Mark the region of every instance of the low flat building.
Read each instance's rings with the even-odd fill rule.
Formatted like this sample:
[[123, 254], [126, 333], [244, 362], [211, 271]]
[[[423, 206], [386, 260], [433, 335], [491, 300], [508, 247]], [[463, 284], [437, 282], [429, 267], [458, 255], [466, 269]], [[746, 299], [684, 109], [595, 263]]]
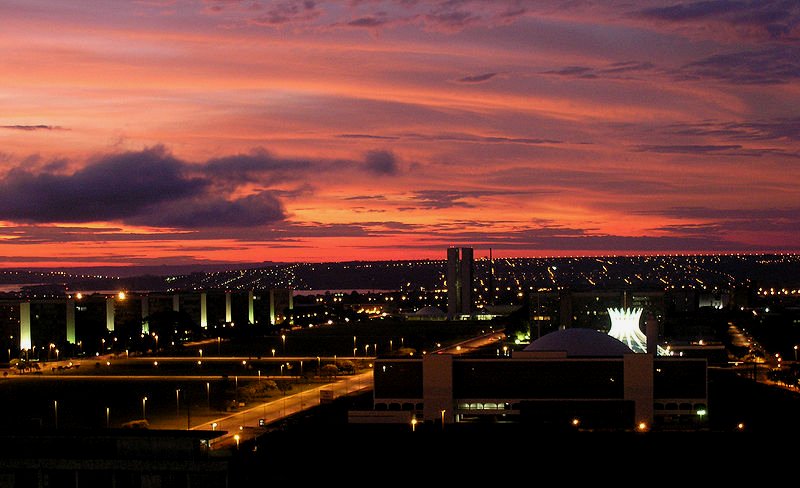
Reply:
[[707, 418], [707, 360], [700, 358], [663, 357], [645, 353], [635, 353], [622, 342], [606, 334], [590, 329], [566, 329], [548, 334], [530, 344], [525, 350], [514, 352], [511, 357], [473, 357], [444, 354], [428, 354], [422, 358], [378, 359], [374, 362], [374, 413], [360, 412], [350, 414], [351, 422], [369, 422], [371, 414], [384, 423], [395, 413], [397, 421], [457, 423], [468, 422], [516, 422], [555, 428], [573, 426], [588, 429], [648, 430], [656, 426], [678, 425], [682, 427], [703, 428]]

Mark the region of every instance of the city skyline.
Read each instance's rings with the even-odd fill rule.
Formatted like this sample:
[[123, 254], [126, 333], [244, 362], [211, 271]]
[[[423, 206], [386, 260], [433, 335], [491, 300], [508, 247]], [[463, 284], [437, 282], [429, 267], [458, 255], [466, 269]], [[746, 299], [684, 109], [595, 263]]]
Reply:
[[800, 156], [797, 82], [800, 77], [800, 6], [792, 2], [675, 1], [611, 2], [360, 1], [156, 0], [124, 3], [11, 0], [0, 5], [0, 52], [6, 68], [0, 92], [0, 268], [419, 259], [443, 259], [445, 247], [469, 247], [501, 257], [800, 251], [800, 174], [794, 169]]

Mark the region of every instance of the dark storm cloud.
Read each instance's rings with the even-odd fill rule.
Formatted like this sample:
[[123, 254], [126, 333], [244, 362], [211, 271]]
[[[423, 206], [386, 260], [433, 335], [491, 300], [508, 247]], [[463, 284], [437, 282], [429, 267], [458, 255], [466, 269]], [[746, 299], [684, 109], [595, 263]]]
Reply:
[[365, 157], [365, 166], [369, 172], [378, 175], [390, 175], [397, 174], [399, 170], [398, 164], [396, 158], [392, 152], [385, 150], [374, 150], [368, 152]]
[[555, 70], [545, 71], [544, 74], [558, 75], [571, 77], [584, 78], [596, 78], [597, 76], [593, 73], [593, 69], [588, 67], [580, 66], [569, 66]]
[[315, 1], [307, 0], [305, 1], [284, 1], [271, 4], [271, 7], [250, 22], [254, 24], [259, 25], [275, 26], [284, 24], [311, 21], [322, 15]]
[[715, 79], [720, 81], [734, 84], [757, 85], [770, 85], [792, 83], [797, 83], [800, 78], [800, 47], [783, 45], [757, 51], [745, 51], [714, 55], [685, 65], [675, 75], [677, 79], [687, 81]]
[[730, 155], [730, 151], [742, 149], [742, 145], [639, 145], [634, 148], [640, 152], [665, 153], [690, 154], [706, 154], [723, 152], [727, 155]]
[[670, 6], [644, 9], [637, 12], [633, 16], [648, 20], [679, 25], [689, 24], [726, 25], [732, 27], [743, 37], [758, 37], [774, 39], [792, 38], [800, 21], [800, 4], [794, 0], [758, 0], [744, 1], [722, 0], [711, 0], [696, 2], [681, 2]]
[[419, 140], [438, 141], [455, 141], [485, 143], [502, 143], [525, 144], [535, 145], [546, 144], [560, 144], [564, 141], [550, 139], [530, 138], [517, 138], [489, 136], [480, 136], [471, 134], [457, 133], [423, 134], [415, 133], [407, 133], [405, 137]]
[[734, 12], [740, 12], [747, 7], [747, 3], [743, 2], [726, 0], [715, 0], [713, 1], [689, 2], [676, 4], [668, 7], [651, 8], [640, 11], [639, 14], [643, 17], [667, 21], [681, 22], [689, 20], [713, 17], [730, 14]]
[[366, 139], [389, 140], [396, 140], [400, 138], [396, 136], [369, 135], [371, 134], [339, 134], [335, 136], [339, 138], [360, 139]]
[[604, 252], [649, 250], [669, 252], [677, 249], [687, 251], [733, 251], [751, 249], [747, 245], [727, 240], [717, 235], [700, 235], [692, 229], [682, 235], [676, 228], [671, 236], [642, 236], [636, 237], [602, 234], [598, 234], [588, 229], [561, 227], [544, 227], [542, 228], [524, 228], [514, 231], [495, 232], [448, 230], [425, 232], [425, 239], [420, 239], [419, 244], [402, 246], [392, 245], [391, 247], [430, 249], [441, 248], [443, 241], [451, 245], [490, 246], [496, 250], [527, 250], [533, 248], [546, 250], [555, 249], [566, 251], [593, 251]]
[[508, 195], [521, 194], [521, 192], [491, 191], [480, 190], [470, 191], [444, 190], [422, 190], [413, 192], [413, 199], [418, 202], [418, 206], [422, 208], [432, 208], [437, 209], [457, 207], [471, 208], [476, 206], [465, 199], [479, 199], [486, 196], [499, 195]]
[[274, 158], [266, 150], [258, 149], [248, 154], [238, 154], [209, 160], [202, 166], [203, 174], [223, 183], [227, 182], [226, 186], [233, 187], [249, 182], [259, 182], [267, 184], [277, 179], [285, 180], [298, 178], [313, 168], [314, 164], [311, 160]]
[[206, 195], [202, 198], [186, 199], [171, 201], [159, 206], [158, 211], [127, 219], [130, 223], [162, 227], [188, 228], [231, 227], [260, 226], [282, 220], [286, 217], [282, 204], [276, 197], [269, 192], [263, 192], [231, 201]]
[[480, 16], [467, 10], [458, 10], [447, 8], [435, 8], [425, 16], [426, 24], [433, 25], [449, 29], [462, 29], [469, 25], [477, 23], [481, 20]]
[[381, 17], [371, 16], [367, 16], [351, 20], [352, 21], [347, 22], [347, 25], [353, 27], [360, 27], [371, 28], [380, 27], [386, 25], [389, 21], [388, 19]]
[[485, 82], [493, 78], [499, 74], [495, 72], [490, 72], [492, 73], [487, 73], [479, 75], [471, 76], [467, 76], [459, 79], [458, 81], [462, 83], [480, 83]]
[[27, 131], [38, 131], [42, 130], [49, 131], [54, 131], [69, 130], [59, 126], [43, 125], [6, 125], [0, 126], [0, 129], [16, 130]]
[[631, 61], [621, 61], [598, 67], [578, 66], [568, 66], [561, 68], [542, 72], [542, 74], [581, 79], [599, 79], [603, 78], [616, 79], [621, 79], [630, 78], [630, 74], [650, 72], [654, 70], [655, 66], [651, 62]]
[[670, 133], [682, 135], [713, 136], [722, 137], [731, 140], [783, 140], [800, 141], [800, 117], [783, 119], [742, 122], [730, 122], [708, 121], [697, 123], [691, 123], [673, 124], [666, 127]]
[[135, 216], [166, 201], [200, 195], [208, 187], [208, 182], [202, 179], [187, 176], [184, 163], [174, 158], [160, 146], [139, 152], [129, 152], [102, 158], [70, 175], [50, 173], [33, 173], [21, 167], [14, 168], [0, 179], [0, 219], [15, 221], [42, 222], [83, 222], [99, 220], [117, 220]]
[[383, 195], [356, 195], [358, 196], [353, 196], [344, 198], [344, 200], [382, 200], [383, 202], [387, 198]]
[[[800, 228], [800, 207], [792, 207], [753, 209], [717, 209], [706, 207], [672, 207], [667, 209], [645, 212], [633, 212], [639, 214], [664, 216], [672, 218], [691, 219], [699, 219], [709, 221], [704, 224], [696, 224], [698, 229], [709, 231], [727, 232], [734, 231], [764, 232], [769, 231], [785, 231]], [[685, 232], [693, 227], [684, 225], [660, 227], [656, 230], [675, 230]]]
[[651, 62], [628, 61], [620, 62], [613, 63], [604, 68], [599, 69], [598, 72], [602, 74], [608, 74], [621, 73], [647, 71], [651, 70], [655, 67]]
[[[117, 221], [131, 224], [185, 228], [232, 227], [264, 224], [285, 219], [283, 206], [275, 195], [268, 192], [228, 200], [219, 195], [224, 186], [218, 183], [223, 177], [234, 178], [240, 183], [252, 178], [253, 173], [281, 169], [283, 164], [263, 165], [274, 160], [256, 157], [234, 156], [212, 160], [205, 165], [193, 165], [175, 158], [162, 145], [140, 151], [123, 153], [94, 158], [83, 168], [71, 174], [63, 174], [63, 165], [48, 165], [36, 172], [21, 166], [12, 169], [0, 179], [0, 219], [15, 222], [72, 222]], [[206, 169], [208, 174], [202, 174], [197, 169]]]
[[771, 148], [745, 148], [740, 145], [640, 145], [634, 147], [634, 151], [667, 154], [684, 154], [707, 155], [715, 155], [737, 157], [746, 157], [779, 156], [794, 158], [800, 158], [800, 153], [787, 152], [781, 149]]
[[800, 220], [800, 207], [753, 209], [719, 209], [707, 207], [693, 206], [686, 206], [682, 207], [672, 207], [661, 210], [633, 212], [643, 215], [657, 215], [677, 218], [700, 219], [738, 219], [742, 218], [759, 219], [779, 219]]

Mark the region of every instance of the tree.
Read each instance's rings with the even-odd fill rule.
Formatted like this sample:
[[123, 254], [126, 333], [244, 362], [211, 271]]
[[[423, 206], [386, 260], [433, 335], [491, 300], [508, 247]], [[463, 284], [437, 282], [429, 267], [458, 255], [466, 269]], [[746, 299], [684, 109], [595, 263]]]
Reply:
[[339, 373], [339, 368], [334, 364], [327, 364], [321, 368], [321, 376], [334, 377], [338, 375]]
[[355, 364], [350, 360], [342, 360], [337, 363], [337, 366], [340, 371], [347, 374], [354, 374], [356, 369]]
[[500, 320], [505, 322], [505, 332], [508, 337], [525, 341], [530, 340], [530, 317], [529, 308], [526, 304], [521, 307]]
[[245, 402], [249, 402], [269, 396], [269, 392], [278, 389], [278, 386], [274, 380], [263, 380], [256, 382], [251, 382], [243, 387], [239, 388], [239, 398]]

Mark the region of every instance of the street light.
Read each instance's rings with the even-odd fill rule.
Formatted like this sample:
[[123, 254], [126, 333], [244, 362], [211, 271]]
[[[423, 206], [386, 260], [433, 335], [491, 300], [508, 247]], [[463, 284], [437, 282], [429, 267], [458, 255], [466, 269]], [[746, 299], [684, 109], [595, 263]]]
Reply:
[[176, 416], [179, 417], [180, 417], [179, 394], [181, 390], [180, 389], [176, 389]]
[[412, 429], [412, 433], [413, 431], [414, 433], [417, 422], [418, 422], [416, 418], [412, 418], [411, 423]]
[[236, 443], [236, 448], [239, 449], [240, 437], [240, 435], [238, 434], [236, 434], [233, 436]]
[[794, 345], [793, 349], [794, 351], [795, 360], [797, 363], [798, 359], [798, 345]]
[[143, 419], [147, 420], [146, 413], [146, 402], [148, 399], [146, 395], [142, 400], [142, 405]]
[[58, 405], [57, 400], [54, 400], [54, 413], [55, 427], [57, 430], [58, 426]]
[[272, 350], [271, 348], [272, 356], [275, 357], [275, 352], [277, 351], [273, 348]]
[[281, 334], [283, 353], [285, 356], [285, 348], [286, 338], [285, 334]]
[[210, 411], [210, 383], [208, 382], [206, 383], [207, 391], [207, 406]]
[[110, 426], [110, 408], [108, 407], [106, 407], [106, 428], [109, 428]]

